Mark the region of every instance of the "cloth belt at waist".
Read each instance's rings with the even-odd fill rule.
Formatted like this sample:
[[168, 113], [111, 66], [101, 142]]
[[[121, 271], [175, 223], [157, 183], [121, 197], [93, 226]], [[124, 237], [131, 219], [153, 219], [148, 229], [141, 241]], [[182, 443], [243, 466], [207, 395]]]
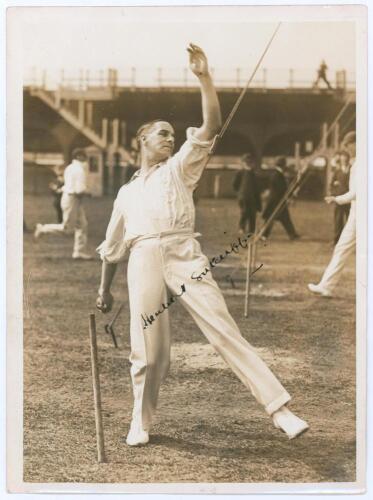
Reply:
[[181, 229], [177, 230], [171, 230], [165, 231], [158, 233], [149, 234], [135, 237], [130, 239], [128, 243], [129, 248], [131, 248], [141, 241], [152, 239], [161, 239], [165, 238], [174, 237], [185, 236], [193, 238], [200, 237], [201, 233], [197, 232], [193, 232], [189, 229]]

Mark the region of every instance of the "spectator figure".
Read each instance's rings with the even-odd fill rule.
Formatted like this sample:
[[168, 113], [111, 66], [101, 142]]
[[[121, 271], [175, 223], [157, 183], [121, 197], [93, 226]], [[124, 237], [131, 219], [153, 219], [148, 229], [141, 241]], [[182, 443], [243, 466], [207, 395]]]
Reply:
[[239, 223], [240, 233], [247, 234], [247, 230], [251, 233], [255, 233], [256, 225], [256, 214], [261, 211], [261, 203], [260, 192], [256, 175], [254, 169], [254, 162], [252, 156], [249, 154], [245, 154], [241, 159], [241, 170], [238, 171], [233, 182], [233, 188], [236, 193], [241, 213]]
[[92, 258], [86, 251], [87, 245], [87, 234], [88, 224], [85, 213], [83, 203], [84, 196], [88, 194], [87, 183], [87, 170], [86, 165], [87, 157], [84, 149], [76, 149], [73, 153], [73, 161], [65, 170], [63, 192], [61, 200], [61, 206], [63, 213], [63, 222], [59, 224], [37, 224], [34, 234], [36, 239], [45, 234], [54, 234], [65, 235], [74, 233], [74, 246], [72, 255], [73, 259], [81, 259], [88, 260]]
[[61, 201], [63, 190], [64, 180], [64, 176], [63, 169], [61, 166], [53, 169], [54, 173], [56, 177], [54, 181], [49, 184], [49, 187], [52, 192], [54, 198], [53, 205], [56, 211], [57, 215], [57, 222], [62, 224], [63, 218], [63, 214], [61, 206]]
[[350, 173], [348, 190], [344, 194], [337, 196], [327, 196], [324, 200], [328, 203], [335, 203], [339, 205], [351, 204], [348, 220], [343, 229], [339, 239], [334, 248], [333, 254], [329, 263], [325, 270], [321, 279], [318, 284], [312, 283], [307, 284], [309, 291], [322, 297], [332, 297], [337, 289], [342, 276], [343, 270], [349, 257], [354, 251], [356, 247], [356, 193], [355, 174], [356, 164], [355, 160], [356, 150], [356, 133], [353, 131], [346, 134], [343, 140], [342, 147], [348, 152], [352, 162]]
[[332, 87], [330, 83], [327, 78], [326, 72], [328, 68], [324, 60], [323, 59], [317, 72], [317, 78], [312, 87], [317, 88], [319, 85], [320, 80], [325, 81], [323, 82], [327, 85], [328, 89], [332, 89]]
[[[263, 212], [263, 217], [266, 223], [277, 206], [282, 199], [288, 188], [287, 182], [284, 174], [284, 170], [286, 166], [286, 157], [279, 157], [276, 162], [276, 165], [273, 173], [270, 179], [269, 187], [269, 191], [267, 199], [267, 204]], [[275, 219], [281, 222], [289, 237], [292, 241], [300, 237], [297, 233], [292, 222], [287, 204], [285, 202], [283, 207], [275, 217]], [[274, 220], [271, 222], [263, 235], [263, 239], [267, 239], [271, 232]]]
[[[338, 152], [338, 158], [335, 169], [332, 176], [330, 184], [330, 195], [335, 197], [346, 193], [349, 189], [350, 158], [350, 157], [347, 151]], [[337, 243], [348, 218], [350, 210], [350, 205], [349, 203], [341, 205], [336, 203], [334, 210], [334, 246]]]

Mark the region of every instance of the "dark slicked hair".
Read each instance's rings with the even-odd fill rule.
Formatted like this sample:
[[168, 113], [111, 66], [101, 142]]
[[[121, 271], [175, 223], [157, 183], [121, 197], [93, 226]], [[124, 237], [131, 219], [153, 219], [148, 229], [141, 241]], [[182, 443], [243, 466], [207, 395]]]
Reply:
[[159, 122], [166, 122], [168, 121], [161, 118], [159, 118], [151, 121], [147, 122], [140, 126], [136, 133], [136, 136], [135, 136], [138, 147], [140, 148], [141, 142], [141, 136], [147, 133], [153, 126], [154, 125]]
[[78, 156], [83, 155], [86, 157], [87, 157], [86, 151], [82, 148], [75, 148], [72, 153], [72, 159], [76, 159]]

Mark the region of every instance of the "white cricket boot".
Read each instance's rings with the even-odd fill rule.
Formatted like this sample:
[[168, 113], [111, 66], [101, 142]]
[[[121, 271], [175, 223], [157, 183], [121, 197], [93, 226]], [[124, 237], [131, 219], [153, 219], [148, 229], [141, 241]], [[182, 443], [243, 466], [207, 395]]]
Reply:
[[131, 424], [129, 432], [127, 436], [126, 441], [127, 445], [132, 446], [139, 446], [146, 445], [149, 441], [149, 433], [141, 428], [141, 425], [137, 422], [132, 421]]
[[308, 430], [309, 426], [306, 422], [301, 419], [291, 412], [286, 406], [282, 406], [281, 408], [272, 414], [272, 417], [275, 427], [281, 430], [286, 433], [289, 439], [292, 439], [298, 436], [307, 430]]
[[308, 286], [309, 291], [310, 291], [315, 294], [324, 297], [332, 297], [332, 296], [331, 292], [330, 292], [324, 288], [319, 284], [315, 284], [309, 283]]

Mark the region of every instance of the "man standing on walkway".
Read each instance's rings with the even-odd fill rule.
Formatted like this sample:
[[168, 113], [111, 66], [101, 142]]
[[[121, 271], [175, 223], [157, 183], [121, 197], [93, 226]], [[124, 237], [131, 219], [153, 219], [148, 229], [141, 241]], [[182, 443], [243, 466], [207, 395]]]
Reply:
[[252, 156], [249, 154], [245, 154], [241, 159], [241, 170], [238, 171], [233, 182], [233, 187], [236, 192], [241, 213], [239, 223], [240, 234], [245, 234], [249, 233], [254, 234], [256, 227], [256, 214], [261, 211], [261, 203], [260, 192], [256, 175], [254, 169], [254, 164]]
[[[286, 157], [279, 157], [276, 162], [275, 170], [274, 171], [270, 178], [269, 193], [266, 206], [263, 212], [263, 217], [266, 222], [271, 216], [273, 212], [283, 198], [288, 188], [287, 182], [284, 174], [284, 170], [286, 166]], [[276, 214], [275, 219], [281, 222], [289, 237], [292, 240], [300, 238], [295, 229], [288, 209], [287, 202], [285, 202], [282, 209]], [[266, 230], [263, 235], [264, 239], [268, 238], [271, 232], [274, 220]]]
[[61, 207], [63, 214], [63, 221], [59, 224], [37, 224], [35, 229], [34, 236], [37, 239], [44, 235], [49, 234], [67, 235], [74, 233], [73, 259], [81, 259], [88, 260], [93, 257], [87, 253], [87, 235], [88, 225], [84, 209], [83, 202], [84, 197], [88, 194], [87, 184], [86, 155], [84, 149], [77, 149], [73, 151], [73, 161], [65, 170], [63, 192], [61, 200]]
[[201, 274], [209, 265], [209, 260], [202, 252], [194, 231], [195, 217], [193, 193], [203, 172], [214, 137], [221, 127], [220, 105], [208, 68], [207, 59], [202, 49], [190, 43], [190, 68], [199, 80], [201, 88], [203, 124], [198, 128], [188, 128], [186, 141], [174, 156], [174, 129], [168, 122], [157, 120], [144, 124], [137, 133], [141, 156], [141, 166], [130, 182], [119, 191], [104, 241], [98, 249], [103, 260], [101, 281], [95, 306], [104, 313], [110, 311], [113, 301], [110, 288], [119, 261], [124, 260], [126, 251], [130, 249], [127, 272], [130, 309], [131, 367], [134, 401], [131, 426], [127, 438], [127, 444], [131, 446], [145, 445], [149, 440], [149, 433], [156, 408], [160, 386], [169, 369], [171, 340], [168, 308], [177, 300], [186, 308], [208, 340], [272, 418], [275, 426], [283, 430], [291, 439], [308, 429], [307, 423], [294, 415], [285, 405], [291, 400], [289, 394], [247, 341], [243, 337], [228, 310], [222, 293], [209, 272], [201, 279], [193, 279], [194, 273]]

